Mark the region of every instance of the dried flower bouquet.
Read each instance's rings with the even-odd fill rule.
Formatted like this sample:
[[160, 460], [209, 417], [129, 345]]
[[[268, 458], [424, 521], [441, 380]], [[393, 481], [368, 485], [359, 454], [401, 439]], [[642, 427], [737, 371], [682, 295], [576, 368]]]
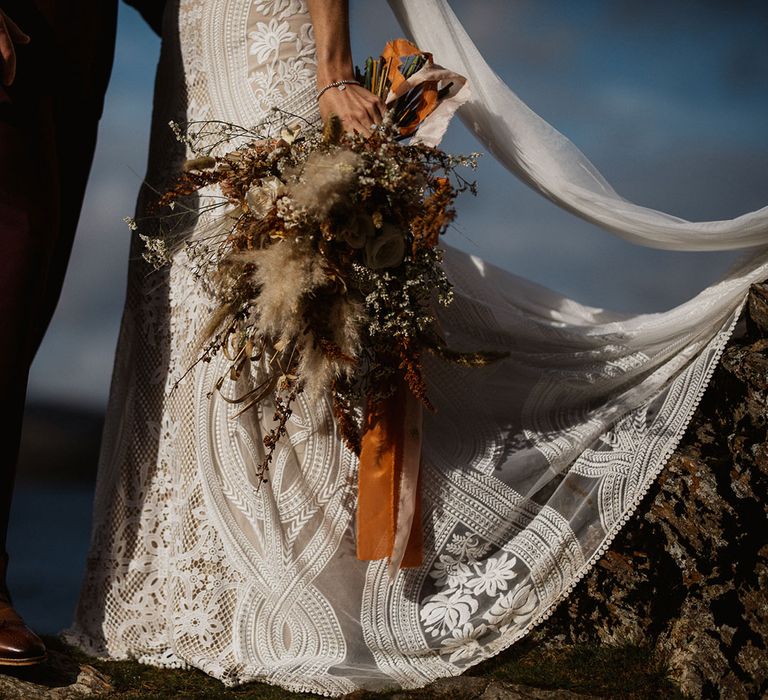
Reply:
[[[414, 110], [420, 98], [431, 101], [416, 120], [421, 120], [438, 105], [436, 85], [401, 86], [400, 95], [408, 108], [390, 109], [372, 135], [344, 134], [339, 119], [332, 116], [322, 128], [286, 124], [290, 115], [276, 108], [262, 124], [252, 128], [211, 121], [173, 127], [194, 154], [173, 188], [161, 195], [159, 205], [172, 208], [155, 235], [142, 235], [146, 243], [145, 257], [160, 266], [170, 261], [181, 248], [212, 295], [217, 309], [206, 328], [199, 359], [206, 362], [221, 352], [230, 362], [229, 372], [218, 380], [217, 389], [244, 411], [270, 398], [275, 406], [275, 424], [264, 440], [266, 451], [257, 476], [265, 478], [277, 441], [285, 432], [293, 401], [300, 391], [313, 397], [330, 394], [339, 431], [349, 448], [359, 453], [366, 402], [385, 400], [403, 385], [430, 409], [422, 361], [426, 351], [458, 363], [482, 365], [498, 357], [492, 353], [458, 353], [447, 348], [436, 319], [435, 304], [450, 305], [453, 290], [442, 267], [439, 239], [455, 216], [454, 201], [458, 193], [477, 189], [456, 170], [463, 166], [475, 169], [477, 154], [456, 157], [423, 142], [402, 143], [404, 118], [413, 134]], [[264, 379], [242, 396], [226, 396], [223, 388], [227, 378], [236, 379], [253, 363], [259, 363]], [[191, 235], [183, 198], [196, 193], [202, 203], [192, 214], [199, 220]], [[281, 120], [280, 136], [269, 136]], [[400, 99], [389, 91], [392, 105]]]

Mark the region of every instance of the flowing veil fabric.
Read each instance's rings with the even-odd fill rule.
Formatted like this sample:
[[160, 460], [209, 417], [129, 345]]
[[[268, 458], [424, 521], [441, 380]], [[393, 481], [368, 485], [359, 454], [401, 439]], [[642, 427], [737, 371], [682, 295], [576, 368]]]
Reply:
[[388, 0], [402, 27], [417, 45], [428, 46], [449, 67], [468, 78], [473, 90], [473, 98], [459, 110], [460, 117], [499, 161], [524, 181], [560, 206], [634, 243], [655, 248], [692, 251], [725, 250], [768, 245], [768, 206], [729, 220], [705, 222], [692, 222], [635, 204], [619, 196], [591, 162], [565, 137], [525, 105], [486, 63], [446, 0]]
[[[720, 280], [683, 304], [663, 313], [627, 314], [587, 306], [450, 248], [445, 263], [456, 290], [456, 300], [440, 317], [452, 347], [507, 350], [509, 358], [483, 369], [463, 369], [431, 358], [427, 368], [430, 396], [438, 411], [425, 417], [422, 472], [425, 563], [389, 579], [386, 563], [356, 560], [354, 510], [357, 461], [336, 436], [329, 402], [299, 403], [266, 485], [259, 487], [254, 473], [271, 413], [269, 407], [241, 415], [211, 390], [225, 367], [217, 360], [196, 365], [196, 340], [211, 308], [182, 251], [168, 272], [154, 273], [140, 260], [141, 244], [135, 240], [98, 476], [92, 542], [78, 612], [67, 638], [90, 653], [166, 666], [196, 666], [232, 685], [257, 678], [292, 689], [339, 695], [357, 688], [416, 687], [463, 670], [510, 645], [547, 617], [607, 548], [634, 511], [681, 438], [739, 316], [750, 284], [768, 278], [768, 209], [727, 221], [694, 223], [635, 205], [620, 197], [572, 144], [524, 105], [486, 64], [445, 1], [389, 0], [404, 30], [443, 65], [468, 77], [474, 96], [458, 113], [485, 144], [512, 172], [559, 205], [636, 243], [679, 250], [751, 248]], [[308, 12], [303, 0], [175, 0], [168, 4], [156, 95], [148, 181], [161, 189], [188, 154], [168, 134], [168, 119], [221, 119], [243, 124], [256, 123], [275, 104], [309, 121], [318, 121], [314, 87], [315, 52]], [[243, 392], [260, 380], [256, 367], [228, 390]], [[148, 213], [147, 197], [140, 199], [137, 217]]]

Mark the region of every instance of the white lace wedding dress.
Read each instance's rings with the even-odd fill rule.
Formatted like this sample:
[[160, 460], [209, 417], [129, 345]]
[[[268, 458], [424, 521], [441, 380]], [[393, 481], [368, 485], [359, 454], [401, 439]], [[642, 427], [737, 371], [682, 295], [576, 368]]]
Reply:
[[[474, 98], [458, 112], [500, 160], [555, 202], [643, 244], [682, 248], [754, 247], [720, 282], [666, 313], [627, 315], [585, 306], [452, 249], [445, 263], [458, 294], [441, 318], [453, 348], [506, 349], [510, 358], [484, 369], [463, 369], [434, 360], [428, 366], [430, 395], [438, 411], [425, 417], [423, 479], [424, 564], [388, 580], [386, 563], [357, 561], [353, 520], [357, 461], [336, 436], [329, 406], [300, 404], [272, 467], [269, 482], [258, 489], [254, 477], [265, 421], [255, 411], [239, 416], [211, 390], [221, 371], [220, 363], [201, 364], [170, 391], [197, 356], [196, 338], [210, 305], [181, 259], [167, 271], [153, 272], [141, 259], [141, 242], [135, 241], [97, 485], [92, 542], [81, 599], [68, 639], [92, 654], [167, 666], [193, 665], [231, 685], [258, 678], [291, 689], [337, 695], [359, 688], [415, 687], [461, 671], [512, 644], [547, 616], [597, 560], [636, 507], [682, 435], [733, 328], [751, 283], [768, 277], [766, 209], [728, 222], [692, 223], [640, 208], [620, 198], [573, 146], [520, 103], [484, 63], [443, 0], [389, 0], [406, 32], [443, 64], [469, 77]], [[255, 124], [274, 105], [316, 121], [314, 36], [304, 0], [171, 0], [167, 9], [157, 87], [148, 182], [163, 189], [186, 156], [167, 127], [168, 121], [213, 118]]]

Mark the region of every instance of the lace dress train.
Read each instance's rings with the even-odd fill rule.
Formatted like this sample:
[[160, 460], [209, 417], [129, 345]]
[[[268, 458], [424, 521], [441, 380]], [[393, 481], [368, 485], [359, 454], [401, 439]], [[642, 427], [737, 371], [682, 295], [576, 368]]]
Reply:
[[[679, 441], [733, 328], [751, 278], [768, 277], [768, 261], [738, 263], [719, 283], [665, 314], [627, 315], [586, 306], [449, 248], [445, 263], [456, 288], [456, 302], [440, 314], [452, 347], [508, 350], [508, 359], [483, 369], [464, 369], [431, 359], [427, 374], [436, 413], [425, 416], [422, 483], [425, 560], [421, 568], [402, 570], [390, 584], [385, 563], [356, 560], [354, 521], [356, 460], [337, 437], [329, 404], [299, 404], [273, 462], [269, 482], [258, 488], [254, 473], [271, 412], [242, 414], [210, 391], [222, 370], [219, 360], [200, 364], [179, 382], [196, 358], [196, 340], [208, 317], [209, 303], [183, 260], [157, 273], [141, 261], [141, 242], [135, 240], [98, 477], [91, 548], [78, 611], [67, 638], [90, 653], [163, 666], [195, 666], [231, 685], [258, 678], [290, 689], [338, 695], [360, 688], [415, 687], [461, 671], [510, 645], [547, 616], [604, 551], [627, 520]], [[168, 122], [215, 118], [242, 124], [257, 123], [273, 105], [316, 122], [314, 35], [304, 0], [172, 0], [166, 10], [162, 53], [158, 73], [148, 182], [162, 188], [187, 155], [168, 129]], [[137, 217], [147, 210], [142, 197]]]

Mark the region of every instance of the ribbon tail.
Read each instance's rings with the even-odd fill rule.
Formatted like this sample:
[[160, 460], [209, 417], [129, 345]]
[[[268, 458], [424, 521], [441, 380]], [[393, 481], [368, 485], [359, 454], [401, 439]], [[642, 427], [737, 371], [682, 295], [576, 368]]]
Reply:
[[390, 579], [394, 579], [401, 567], [420, 566], [422, 559], [419, 486], [421, 456], [423, 412], [421, 403], [410, 391], [406, 390], [402, 418], [404, 424], [402, 434], [403, 443], [401, 455], [402, 461], [399, 467], [399, 479], [395, 529], [392, 550], [389, 560], [388, 571]]
[[356, 546], [358, 560], [375, 560], [387, 558], [392, 550], [396, 522], [397, 492], [398, 487], [397, 478], [398, 451], [402, 443], [398, 419], [400, 398], [396, 395], [382, 402], [369, 401], [366, 411], [366, 424], [361, 443], [358, 477], [357, 520]]
[[401, 567], [420, 566], [423, 561], [419, 487], [422, 435], [422, 405], [403, 383], [391, 397], [381, 402], [369, 401], [366, 413], [366, 423], [361, 443], [358, 478], [357, 521], [356, 546], [358, 559], [365, 560], [387, 559], [390, 578], [394, 578]]

